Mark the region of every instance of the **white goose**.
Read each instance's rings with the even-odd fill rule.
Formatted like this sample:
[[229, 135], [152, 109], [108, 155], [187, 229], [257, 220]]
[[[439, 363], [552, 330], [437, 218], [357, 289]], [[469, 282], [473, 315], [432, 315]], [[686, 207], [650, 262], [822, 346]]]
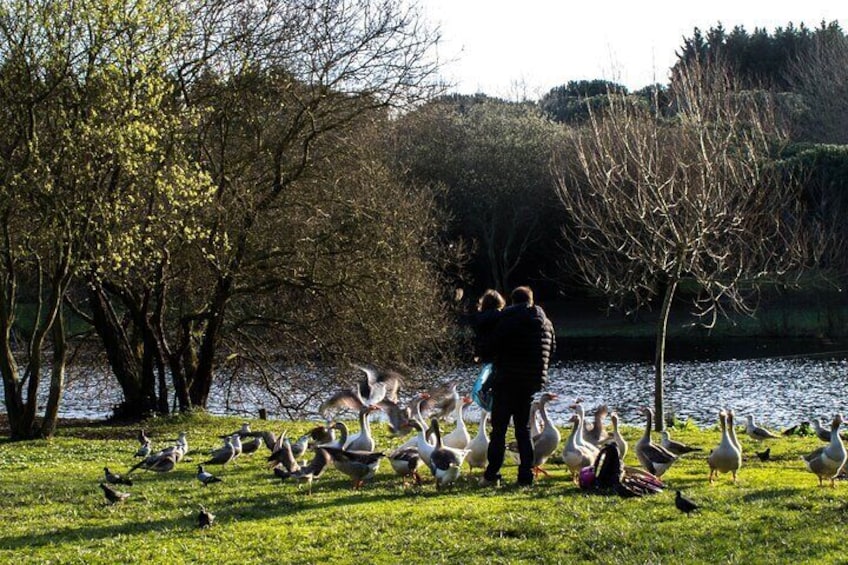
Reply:
[[359, 416], [360, 431], [348, 437], [347, 441], [342, 448], [348, 451], [358, 451], [373, 452], [375, 448], [375, 442], [372, 435], [369, 420], [372, 413], [381, 409], [375, 405], [369, 405], [360, 409]]
[[661, 477], [677, 459], [678, 457], [661, 446], [652, 442], [651, 435], [651, 431], [653, 420], [653, 412], [649, 407], [644, 407], [640, 410], [646, 418], [646, 425], [644, 434], [635, 445], [635, 451], [637, 458], [642, 466], [648, 471], [657, 477]]
[[707, 460], [710, 469], [709, 480], [710, 484], [713, 484], [714, 478], [720, 473], [731, 472], [734, 484], [736, 482], [738, 470], [741, 468], [742, 460], [741, 452], [732, 441], [730, 433], [728, 429], [727, 415], [723, 410], [719, 414], [719, 419], [722, 435], [719, 445], [710, 453]]
[[455, 417], [456, 428], [448, 434], [444, 436], [443, 441], [444, 445], [456, 449], [466, 449], [471, 439], [466, 425], [463, 418], [463, 409], [472, 403], [471, 398], [466, 396], [460, 399], [458, 393], [456, 393], [457, 398], [454, 417]]
[[819, 448], [807, 455], [802, 457], [808, 470], [818, 476], [819, 480], [819, 485], [823, 487], [823, 479], [830, 479], [831, 487], [835, 487], [834, 480], [846, 461], [846, 451], [838, 430], [843, 421], [842, 414], [836, 414], [832, 420], [830, 438], [830, 442], [825, 446]]
[[465, 458], [471, 471], [474, 467], [485, 469], [488, 463], [487, 454], [489, 443], [486, 427], [489, 416], [488, 411], [482, 411], [480, 418], [478, 430], [476, 435], [469, 443], [467, 448], [469, 452]]
[[427, 437], [428, 427], [417, 420], [412, 422], [412, 424], [418, 431], [415, 439], [420, 459], [424, 462], [427, 467], [430, 467], [431, 461], [431, 454], [435, 448], [434, 444], [430, 443]]
[[549, 475], [542, 467], [542, 466], [557, 448], [561, 438], [560, 432], [551, 421], [546, 410], [546, 404], [550, 401], [559, 398], [555, 393], [543, 392], [539, 397], [536, 403], [543, 423], [543, 427], [540, 433], [532, 437], [534, 453], [533, 464], [533, 471], [536, 476], [540, 474]]
[[605, 405], [601, 405], [596, 408], [594, 415], [594, 422], [592, 428], [584, 434], [584, 438], [588, 440], [592, 445], [598, 446], [602, 445], [608, 439], [609, 435], [605, 429], [604, 424], [604, 420], [608, 412], [608, 407]]
[[600, 450], [587, 439], [588, 432], [585, 422], [585, 412], [580, 400], [569, 406], [576, 412], [574, 413], [579, 417], [581, 433], [574, 439], [578, 445], [592, 454], [592, 460], [596, 459]]
[[572, 479], [576, 482], [580, 470], [584, 467], [593, 465], [598, 453], [588, 449], [577, 439], [581, 436], [582, 423], [578, 414], [573, 414], [568, 421], [572, 423], [572, 430], [565, 443], [562, 453], [562, 457], [563, 461], [572, 473]]

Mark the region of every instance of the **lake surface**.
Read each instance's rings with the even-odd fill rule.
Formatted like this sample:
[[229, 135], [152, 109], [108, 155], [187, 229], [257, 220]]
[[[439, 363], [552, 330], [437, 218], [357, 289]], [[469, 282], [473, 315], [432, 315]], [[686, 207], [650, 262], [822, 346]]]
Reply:
[[[848, 413], [848, 363], [845, 359], [770, 358], [764, 359], [667, 363], [665, 392], [666, 408], [682, 420], [690, 418], [700, 427], [715, 426], [719, 408], [733, 408], [740, 423], [751, 412], [758, 422], [776, 429], [781, 429], [811, 418], [829, 418], [836, 412]], [[582, 398], [587, 411], [602, 403], [617, 411], [625, 424], [642, 425], [644, 421], [637, 411], [643, 405], [653, 406], [653, 367], [644, 363], [611, 363], [584, 361], [569, 361], [555, 364], [550, 373], [549, 390], [559, 394], [561, 399], [549, 405], [549, 411], [555, 423], [564, 426], [570, 412], [568, 406], [577, 396]], [[277, 401], [260, 386], [231, 381], [214, 387], [209, 408], [212, 413], [256, 416], [260, 407], [266, 408], [270, 417], [282, 419], [292, 416], [318, 419], [316, 412], [318, 402], [333, 391], [319, 393], [298, 415], [279, 409]], [[70, 373], [60, 415], [64, 417], [99, 419], [110, 416], [112, 406], [121, 401], [119, 388], [104, 375]], [[476, 375], [476, 367], [467, 367], [433, 375], [436, 380], [459, 380], [461, 393], [468, 394]], [[473, 405], [466, 413], [466, 420], [476, 421], [480, 412]], [[401, 396], [408, 396], [417, 391], [405, 390]]]

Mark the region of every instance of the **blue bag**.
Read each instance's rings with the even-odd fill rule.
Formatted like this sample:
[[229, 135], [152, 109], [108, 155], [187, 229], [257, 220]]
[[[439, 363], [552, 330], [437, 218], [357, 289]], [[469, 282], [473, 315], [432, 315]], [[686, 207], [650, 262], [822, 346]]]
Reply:
[[493, 400], [491, 390], [484, 390], [484, 385], [491, 374], [493, 368], [492, 363], [484, 363], [472, 388], [471, 396], [474, 402], [484, 410], [491, 413]]

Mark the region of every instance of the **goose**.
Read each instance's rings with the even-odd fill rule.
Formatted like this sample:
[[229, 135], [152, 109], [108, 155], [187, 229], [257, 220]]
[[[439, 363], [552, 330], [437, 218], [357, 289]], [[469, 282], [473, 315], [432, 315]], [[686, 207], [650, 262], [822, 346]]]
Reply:
[[308, 495], [312, 493], [312, 483], [321, 476], [332, 459], [330, 455], [326, 449], [318, 446], [315, 451], [315, 455], [311, 462], [305, 467], [295, 469], [291, 472], [291, 476], [296, 479], [301, 483], [306, 482], [308, 485]]
[[680, 456], [685, 454], [703, 450], [699, 447], [691, 446], [671, 438], [670, 433], [666, 430], [661, 432], [662, 439], [661, 442], [661, 446], [671, 453]]
[[468, 452], [466, 460], [471, 471], [474, 467], [485, 469], [488, 463], [487, 453], [488, 451], [489, 439], [487, 433], [486, 426], [490, 413], [484, 410], [481, 414], [477, 433], [474, 438], [470, 441], [467, 448]]
[[471, 439], [463, 418], [463, 411], [472, 401], [470, 397], [465, 396], [456, 402], [455, 415], [455, 421], [456, 425], [455, 429], [443, 437], [443, 444], [448, 447], [462, 450], [466, 449]]
[[677, 459], [677, 456], [661, 446], [653, 443], [651, 437], [651, 431], [653, 419], [653, 410], [647, 407], [643, 407], [640, 412], [646, 417], [646, 423], [645, 432], [635, 446], [635, 451], [637, 458], [642, 466], [648, 471], [657, 477], [661, 477]]
[[344, 422], [334, 422], [330, 427], [331, 429], [339, 431], [339, 437], [330, 442], [322, 443], [316, 445], [316, 448], [321, 447], [333, 447], [341, 449], [348, 443], [349, 434], [349, 430]]
[[124, 477], [118, 474], [111, 472], [108, 467], [104, 467], [104, 473], [106, 482], [110, 484], [121, 484], [129, 486], [133, 486], [133, 481], [128, 477]]
[[560, 432], [550, 420], [546, 410], [546, 404], [552, 400], [556, 400], [559, 397], [553, 393], [545, 392], [540, 394], [536, 403], [543, 423], [542, 431], [537, 435], [532, 438], [534, 458], [533, 459], [533, 471], [535, 476], [542, 474], [549, 476], [542, 466], [558, 447], [561, 437]]
[[710, 469], [709, 480], [710, 484], [713, 484], [714, 478], [720, 473], [731, 472], [734, 484], [737, 479], [737, 475], [738, 471], [741, 467], [742, 461], [741, 451], [733, 444], [728, 428], [727, 415], [724, 410], [719, 413], [719, 421], [722, 434], [719, 445], [710, 453], [707, 460]]
[[327, 452], [332, 459], [335, 468], [344, 474], [349, 476], [353, 481], [353, 489], [359, 489], [364, 485], [365, 481], [373, 478], [379, 465], [380, 459], [385, 456], [383, 452], [360, 451], [355, 451], [344, 449], [340, 449], [333, 447], [323, 447], [322, 449]]
[[107, 500], [111, 504], [113, 504], [125, 501], [130, 495], [130, 493], [122, 492], [116, 490], [108, 484], [101, 482], [99, 486], [102, 489]]
[[347, 442], [343, 445], [343, 449], [350, 451], [363, 451], [370, 452], [375, 450], [375, 442], [371, 433], [370, 422], [370, 415], [375, 411], [380, 410], [379, 406], [367, 406], [362, 408], [359, 413], [359, 417], [360, 431], [348, 437]]
[[598, 453], [586, 448], [579, 440], [582, 432], [582, 422], [578, 414], [572, 414], [569, 420], [572, 425], [572, 429], [565, 443], [562, 453], [562, 460], [572, 473], [572, 479], [576, 484], [578, 475], [581, 469], [593, 465], [596, 457]]
[[421, 478], [417, 470], [421, 463], [421, 458], [416, 447], [412, 446], [399, 448], [390, 453], [387, 457], [395, 473], [403, 478], [403, 486], [406, 487], [406, 479], [410, 477], [414, 480], [417, 485], [421, 485]]
[[578, 401], [569, 406], [574, 411], [580, 421], [580, 431], [582, 432], [575, 437], [575, 442], [582, 448], [592, 454], [591, 458], [594, 461], [597, 457], [600, 450], [596, 446], [586, 439], [588, 432], [585, 425], [585, 414], [584, 409], [581, 403], [583, 401], [578, 398]]
[[205, 471], [202, 465], [197, 466], [198, 471], [196, 477], [204, 487], [209, 485], [213, 483], [222, 482], [222, 480], [211, 473]]
[[428, 438], [428, 428], [422, 423], [416, 421], [412, 423], [418, 431], [416, 438], [416, 447], [418, 450], [420, 458], [428, 468], [431, 466], [431, 454], [435, 448], [435, 444], [431, 444]]
[[225, 465], [234, 459], [236, 455], [236, 452], [233, 444], [234, 436], [228, 436], [225, 440], [225, 445], [212, 451], [210, 458], [202, 463], [204, 465]]
[[727, 409], [727, 427], [729, 436], [731, 441], [740, 453], [742, 453], [742, 449], [737, 437], [736, 433], [735, 424], [735, 412], [731, 409]]
[[592, 427], [584, 435], [585, 439], [595, 446], [599, 446], [607, 440], [609, 436], [604, 427], [604, 419], [608, 412], [608, 407], [605, 405], [601, 405], [596, 408], [594, 415], [594, 422]]
[[310, 437], [310, 431], [302, 435], [293, 443], [289, 441], [290, 448], [292, 453], [296, 460], [302, 458], [306, 452], [308, 448]]
[[752, 414], [748, 414], [746, 417], [747, 421], [745, 430], [749, 437], [755, 440], [759, 441], [779, 438], [780, 436], [764, 428], [759, 426], [754, 423], [754, 418]]
[[372, 367], [351, 365], [365, 373], [364, 378], [349, 388], [336, 392], [320, 406], [319, 412], [326, 417], [331, 408], [349, 408], [359, 412], [363, 407], [377, 405], [385, 398], [396, 403], [398, 399], [397, 394], [402, 382], [402, 378], [397, 372], [378, 370]]
[[831, 427], [830, 442], [825, 446], [821, 447], [802, 457], [808, 470], [818, 476], [820, 486], [823, 486], [823, 479], [829, 479], [831, 487], [835, 487], [834, 479], [838, 475], [840, 470], [846, 462], [846, 451], [838, 430], [843, 421], [842, 414], [836, 414], [832, 421]]
[[427, 392], [428, 399], [423, 408], [433, 417], [443, 419], [453, 412], [456, 408], [456, 403], [460, 400], [460, 396], [457, 391], [458, 383], [454, 381]]
[[430, 469], [436, 480], [436, 488], [438, 489], [453, 483], [460, 475], [462, 465], [467, 454], [467, 450], [463, 449], [457, 449], [444, 445], [440, 432], [437, 418], [433, 418], [431, 422], [431, 426], [434, 432], [436, 441], [435, 446], [430, 455]]
[[[531, 404], [529, 420], [531, 440], [542, 433], [544, 428], [544, 423], [538, 415], [539, 411], [539, 406], [538, 399], [534, 399]], [[520, 456], [517, 439], [507, 442], [505, 449], [512, 459], [516, 464], [520, 464]]]
[[617, 413], [614, 412], [609, 416], [613, 427], [612, 437], [618, 448], [621, 460], [623, 461], [628, 451], [628, 446], [627, 442], [620, 433], [619, 428], [619, 418]]
[[273, 468], [282, 467], [286, 473], [291, 474], [299, 470], [299, 465], [293, 453], [290, 442], [286, 436], [287, 432], [284, 431], [275, 442], [274, 450], [271, 455], [266, 459]]

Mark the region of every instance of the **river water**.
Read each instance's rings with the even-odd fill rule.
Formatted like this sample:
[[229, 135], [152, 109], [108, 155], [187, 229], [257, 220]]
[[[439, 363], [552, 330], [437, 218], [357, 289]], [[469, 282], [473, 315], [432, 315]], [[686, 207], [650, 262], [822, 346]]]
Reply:
[[[780, 429], [814, 417], [829, 418], [836, 412], [848, 413], [848, 359], [769, 358], [763, 359], [690, 362], [673, 362], [666, 364], [665, 407], [682, 420], [690, 419], [701, 427], [714, 426], [719, 408], [733, 408], [742, 423], [746, 414], [753, 413], [758, 423]], [[548, 405], [554, 423], [564, 425], [570, 412], [568, 406], [576, 397], [582, 397], [588, 412], [601, 402], [618, 411], [624, 424], [641, 425], [644, 421], [637, 411], [643, 405], [653, 406], [653, 366], [643, 363], [610, 363], [587, 361], [568, 361], [555, 364], [550, 372], [549, 389], [560, 395], [560, 400]], [[105, 376], [79, 375], [71, 372], [60, 412], [61, 417], [99, 419], [110, 416], [112, 406], [121, 401], [119, 389]], [[286, 418], [294, 414], [276, 408], [277, 402], [263, 387], [240, 381], [236, 387], [230, 381], [213, 388], [209, 411], [216, 414], [256, 415], [260, 407], [266, 408], [270, 418]], [[476, 374], [476, 367], [466, 367], [433, 375], [434, 381], [459, 380], [461, 393], [469, 393]], [[317, 403], [333, 390], [316, 395], [296, 417], [316, 418]], [[480, 414], [473, 405], [466, 413], [466, 420], [476, 421]], [[408, 397], [416, 391], [406, 390], [401, 395]]]

